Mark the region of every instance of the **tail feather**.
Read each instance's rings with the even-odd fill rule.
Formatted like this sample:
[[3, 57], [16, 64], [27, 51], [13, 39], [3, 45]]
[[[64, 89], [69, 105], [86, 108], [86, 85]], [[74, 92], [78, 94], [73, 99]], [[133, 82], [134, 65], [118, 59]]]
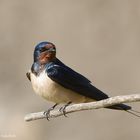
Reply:
[[140, 112], [133, 110], [124, 110], [127, 112], [135, 116], [140, 118], [139, 112], [140, 114]]
[[131, 106], [130, 106], [123, 104], [118, 104], [116, 105], [115, 105], [107, 107], [105, 107], [109, 109], [122, 110], [131, 110], [132, 109]]
[[132, 107], [124, 104], [118, 104], [116, 105], [115, 105], [107, 107], [106, 108], [110, 109], [121, 110], [125, 111], [135, 116], [140, 118], [140, 112], [132, 109]]

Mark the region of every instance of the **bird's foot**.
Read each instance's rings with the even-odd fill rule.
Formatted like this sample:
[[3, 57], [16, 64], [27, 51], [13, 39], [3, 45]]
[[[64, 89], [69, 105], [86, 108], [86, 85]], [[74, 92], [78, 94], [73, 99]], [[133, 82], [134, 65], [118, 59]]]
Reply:
[[43, 114], [45, 115], [47, 120], [49, 121], [50, 119], [50, 113], [58, 104], [56, 102], [56, 104], [47, 110], [46, 111], [45, 110]]
[[68, 102], [68, 103], [60, 108], [59, 111], [62, 112], [65, 117], [67, 117], [66, 112], [66, 107], [67, 107], [73, 102]]

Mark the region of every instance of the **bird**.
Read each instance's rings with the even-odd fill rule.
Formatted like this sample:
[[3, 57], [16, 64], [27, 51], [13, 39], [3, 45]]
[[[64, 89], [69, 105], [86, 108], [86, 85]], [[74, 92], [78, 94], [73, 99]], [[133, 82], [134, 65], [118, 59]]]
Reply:
[[[68, 66], [66, 65], [56, 57], [56, 48], [54, 44], [50, 42], [46, 41], [42, 42], [41, 42], [35, 46], [33, 57], [33, 63], [30, 70], [26, 73], [27, 78], [31, 81], [32, 86], [35, 93], [48, 101], [54, 102], [55, 104], [45, 112], [47, 119], [49, 119], [49, 115], [50, 111], [54, 109], [57, 105], [62, 104], [64, 104], [64, 106], [60, 108], [60, 112], [61, 110], [66, 117], [66, 113], [65, 111], [66, 107], [72, 103], [85, 103], [95, 101], [99, 101], [104, 99], [108, 99], [109, 97], [108, 95], [94, 86], [90, 80], [81, 74], [77, 72]], [[132, 107], [125, 104], [116, 104], [105, 108], [111, 109], [128, 111], [132, 110]], [[135, 113], [131, 112], [129, 113], [133, 114]]]

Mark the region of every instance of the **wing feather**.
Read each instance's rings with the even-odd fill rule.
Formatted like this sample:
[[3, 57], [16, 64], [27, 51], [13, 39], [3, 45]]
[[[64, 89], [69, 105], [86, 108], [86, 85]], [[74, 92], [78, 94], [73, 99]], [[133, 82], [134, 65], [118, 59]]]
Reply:
[[104, 93], [92, 85], [91, 86], [91, 82], [86, 78], [80, 74], [76, 72], [68, 67], [64, 65], [60, 66], [62, 65], [51, 64], [47, 69], [46, 71], [49, 78], [50, 78], [54, 81], [58, 83], [65, 88], [72, 90], [78, 93], [79, 94], [80, 94], [93, 99], [96, 100], [100, 100], [108, 98], [108, 96]]

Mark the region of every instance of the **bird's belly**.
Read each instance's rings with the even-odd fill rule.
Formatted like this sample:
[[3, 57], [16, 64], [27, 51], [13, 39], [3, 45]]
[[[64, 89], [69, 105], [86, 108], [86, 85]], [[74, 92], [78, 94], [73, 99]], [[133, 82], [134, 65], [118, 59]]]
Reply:
[[71, 90], [65, 88], [53, 81], [49, 78], [45, 72], [46, 71], [42, 72], [39, 76], [35, 76], [35, 75], [31, 73], [31, 80], [34, 91], [39, 95], [48, 100], [56, 103], [66, 103], [71, 101], [71, 102], [75, 103], [86, 102], [87, 100], [87, 98], [86, 97], [76, 93]]

